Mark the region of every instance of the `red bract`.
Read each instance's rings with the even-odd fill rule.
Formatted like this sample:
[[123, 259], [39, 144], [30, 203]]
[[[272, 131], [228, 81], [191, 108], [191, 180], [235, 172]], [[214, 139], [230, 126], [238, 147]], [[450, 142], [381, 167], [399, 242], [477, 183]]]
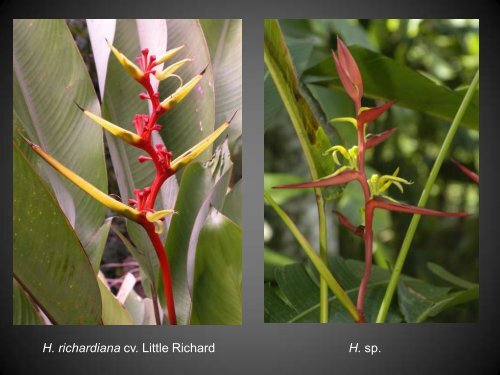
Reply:
[[479, 175], [471, 171], [471, 170], [467, 168], [457, 161], [455, 159], [451, 158], [451, 161], [466, 175], [472, 180], [476, 183], [479, 184]]
[[366, 149], [368, 149], [376, 146], [384, 141], [397, 130], [397, 128], [393, 128], [378, 134], [368, 135], [366, 139]]
[[347, 170], [333, 176], [328, 176], [324, 178], [314, 181], [305, 182], [293, 184], [276, 186], [272, 188], [279, 189], [302, 188], [313, 188], [345, 184], [354, 180], [359, 179], [360, 175], [358, 171], [352, 170]]
[[361, 99], [363, 95], [363, 87], [361, 75], [358, 67], [354, 59], [345, 45], [340, 38], [337, 38], [338, 58], [333, 50], [331, 51], [337, 70], [340, 79], [346, 91], [356, 105], [356, 112], [361, 108]]
[[380, 106], [368, 109], [361, 111], [358, 115], [358, 120], [362, 123], [366, 123], [374, 121], [376, 119], [391, 107], [395, 102], [394, 100], [389, 102], [388, 102]]

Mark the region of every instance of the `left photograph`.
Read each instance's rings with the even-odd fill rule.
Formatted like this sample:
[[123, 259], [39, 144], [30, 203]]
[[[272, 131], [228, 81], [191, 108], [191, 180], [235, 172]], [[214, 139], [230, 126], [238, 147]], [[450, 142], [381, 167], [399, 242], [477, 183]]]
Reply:
[[62, 19], [54, 20], [25, 19], [13, 21], [13, 325], [240, 325], [242, 320], [242, 237], [241, 224], [242, 148], [242, 23], [240, 19], [126, 19]]

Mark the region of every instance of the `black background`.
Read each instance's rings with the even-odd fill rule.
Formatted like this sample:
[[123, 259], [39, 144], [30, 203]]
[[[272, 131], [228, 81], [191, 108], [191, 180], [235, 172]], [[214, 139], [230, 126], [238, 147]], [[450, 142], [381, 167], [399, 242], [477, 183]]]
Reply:
[[[500, 47], [500, 0], [430, 0], [422, 1], [384, 0], [380, 1], [358, 0], [341, 1], [291, 0], [281, 2], [268, 0], [237, 1], [233, 0], [163, 1], [146, 0], [96, 1], [40, 1], [32, 3], [0, 0], [1, 29], [0, 34], [0, 131], [1, 201], [0, 294], [0, 374], [132, 374], [149, 372], [167, 374], [379, 374], [500, 374], [499, 319], [500, 280], [499, 213], [500, 207], [498, 173], [500, 128], [498, 112], [500, 97], [499, 51]], [[157, 327], [49, 327], [12, 326], [12, 44], [12, 18], [243, 18], [243, 95], [244, 149], [243, 162], [244, 184], [243, 217], [243, 326]], [[263, 184], [263, 18], [480, 18], [480, 68], [481, 175], [480, 282], [480, 322], [475, 324], [386, 324], [382, 325], [328, 324], [263, 324], [263, 206], [262, 202]], [[42, 354], [43, 342], [89, 344], [129, 344], [141, 346], [143, 342], [215, 344], [216, 354]], [[351, 342], [363, 345], [376, 344], [382, 352], [373, 356], [347, 353]]]

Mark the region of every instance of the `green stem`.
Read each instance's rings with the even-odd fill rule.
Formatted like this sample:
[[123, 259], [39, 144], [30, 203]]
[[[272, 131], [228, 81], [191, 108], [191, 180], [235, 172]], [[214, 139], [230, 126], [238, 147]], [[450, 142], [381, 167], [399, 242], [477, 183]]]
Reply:
[[[318, 271], [321, 277], [332, 291], [339, 301], [347, 310], [356, 322], [360, 322], [360, 316], [356, 307], [349, 297], [334, 277], [323, 260], [315, 251], [307, 240], [299, 230], [288, 215], [283, 211], [267, 192], [264, 192], [265, 199], [268, 203], [277, 213], [302, 247], [311, 261]], [[320, 303], [320, 310], [322, 307]]]
[[[425, 206], [442, 164], [448, 152], [453, 139], [457, 131], [463, 117], [470, 103], [474, 93], [479, 83], [479, 72], [478, 70], [462, 101], [439, 152], [426, 183], [418, 204], [419, 208]], [[415, 214], [412, 218], [398, 256], [378, 314], [376, 322], [381, 324], [385, 321], [392, 299], [410, 247], [420, 220], [420, 215]]]

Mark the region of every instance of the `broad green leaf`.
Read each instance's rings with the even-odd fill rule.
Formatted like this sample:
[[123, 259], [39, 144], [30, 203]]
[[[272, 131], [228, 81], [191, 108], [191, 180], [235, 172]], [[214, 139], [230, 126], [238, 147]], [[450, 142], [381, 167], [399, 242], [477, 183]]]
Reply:
[[333, 161], [322, 156], [323, 152], [331, 146], [330, 142], [319, 122], [310, 104], [306, 99], [303, 93], [304, 89], [300, 83], [289, 52], [278, 24], [277, 20], [265, 20], [265, 26], [264, 30], [265, 42], [264, 58], [267, 67], [295, 129], [305, 155], [311, 174], [312, 179], [317, 179], [333, 173]]
[[14, 278], [13, 283], [13, 325], [42, 325], [44, 324], [43, 320], [39, 314], [37, 310], [21, 287], [18, 282]]
[[222, 208], [220, 212], [236, 223], [241, 226], [242, 222], [242, 181], [240, 180], [233, 186], [231, 190], [226, 196]]
[[[103, 191], [107, 191], [107, 180], [101, 129], [84, 116], [74, 103], [75, 102], [99, 114], [99, 104], [85, 65], [64, 20], [13, 20], [13, 100], [14, 110], [28, 137], [63, 164]], [[74, 228], [82, 244], [87, 248], [103, 222], [106, 210], [101, 204], [88, 197], [85, 193], [54, 171], [43, 162], [35, 163], [36, 171], [48, 182], [66, 216]], [[14, 169], [15, 174], [20, 173]]]
[[228, 119], [237, 111], [236, 116], [231, 123], [228, 133], [231, 149], [234, 142], [242, 133], [242, 19], [205, 19], [200, 21], [209, 49], [211, 57], [214, 81], [215, 99], [215, 126], [218, 126]]
[[209, 324], [238, 325], [242, 323], [242, 237], [241, 228], [222, 214], [212, 209], [199, 235], [194, 272], [193, 301], [192, 307], [191, 324]]
[[207, 216], [210, 205], [218, 209], [222, 208], [230, 177], [231, 165], [227, 152], [227, 143], [225, 143], [225, 151], [215, 156], [213, 160], [204, 166], [197, 163], [189, 165], [185, 171], [180, 186], [175, 208], [177, 214], [173, 216], [165, 245], [170, 260], [174, 290], [174, 294], [177, 311], [177, 317], [180, 324], [188, 323], [191, 304], [191, 297], [189, 288], [192, 283], [194, 259], [198, 235]]
[[101, 294], [102, 308], [102, 321], [104, 325], [132, 325], [133, 323], [132, 319], [130, 315], [125, 309], [123, 305], [119, 302], [113, 294], [99, 278], [98, 281], [99, 289]]
[[[176, 73], [186, 82], [207, 68], [203, 78], [191, 93], [169, 112], [160, 118], [159, 123], [163, 125], [161, 135], [168, 149], [173, 152], [174, 158], [190, 148], [214, 131], [215, 125], [215, 113], [214, 80], [209, 50], [199, 21], [191, 19], [182, 19], [176, 20], [168, 19], [167, 23], [168, 35], [168, 49], [175, 48], [184, 45], [185, 47], [175, 57], [167, 62], [171, 64], [185, 58], [191, 58], [193, 61], [181, 67]], [[170, 78], [160, 83], [160, 95], [162, 99], [173, 92], [179, 85], [179, 81], [174, 78]], [[211, 154], [211, 147], [199, 157], [197, 161], [205, 161], [209, 159]]]
[[477, 284], [472, 283], [459, 277], [454, 275], [439, 265], [431, 262], [426, 265], [432, 273], [444, 280], [454, 285], [464, 289], [469, 289], [477, 286]]
[[83, 249], [75, 233], [53, 197], [36, 172], [21, 153], [16, 145], [14, 145], [14, 173], [13, 250], [13, 269], [14, 277], [33, 298], [49, 318], [57, 324], [99, 324], [101, 320], [101, 300], [96, 278], [87, 255]]
[[291, 199], [308, 193], [307, 189], [273, 189], [274, 186], [297, 183], [304, 181], [305, 179], [302, 177], [290, 174], [282, 173], [264, 173], [264, 190], [267, 191], [276, 202], [276, 203], [280, 205], [286, 202]]
[[[464, 94], [458, 91], [453, 91], [432, 81], [416, 71], [385, 56], [358, 46], [348, 46], [359, 67], [363, 80], [364, 93], [366, 97], [384, 100], [396, 100], [398, 105], [419, 111], [451, 122], [454, 117], [463, 98]], [[332, 59], [328, 58], [322, 62], [304, 73], [306, 82], [326, 85], [343, 90]], [[461, 123], [471, 129], [479, 130], [479, 96], [475, 95]]]

